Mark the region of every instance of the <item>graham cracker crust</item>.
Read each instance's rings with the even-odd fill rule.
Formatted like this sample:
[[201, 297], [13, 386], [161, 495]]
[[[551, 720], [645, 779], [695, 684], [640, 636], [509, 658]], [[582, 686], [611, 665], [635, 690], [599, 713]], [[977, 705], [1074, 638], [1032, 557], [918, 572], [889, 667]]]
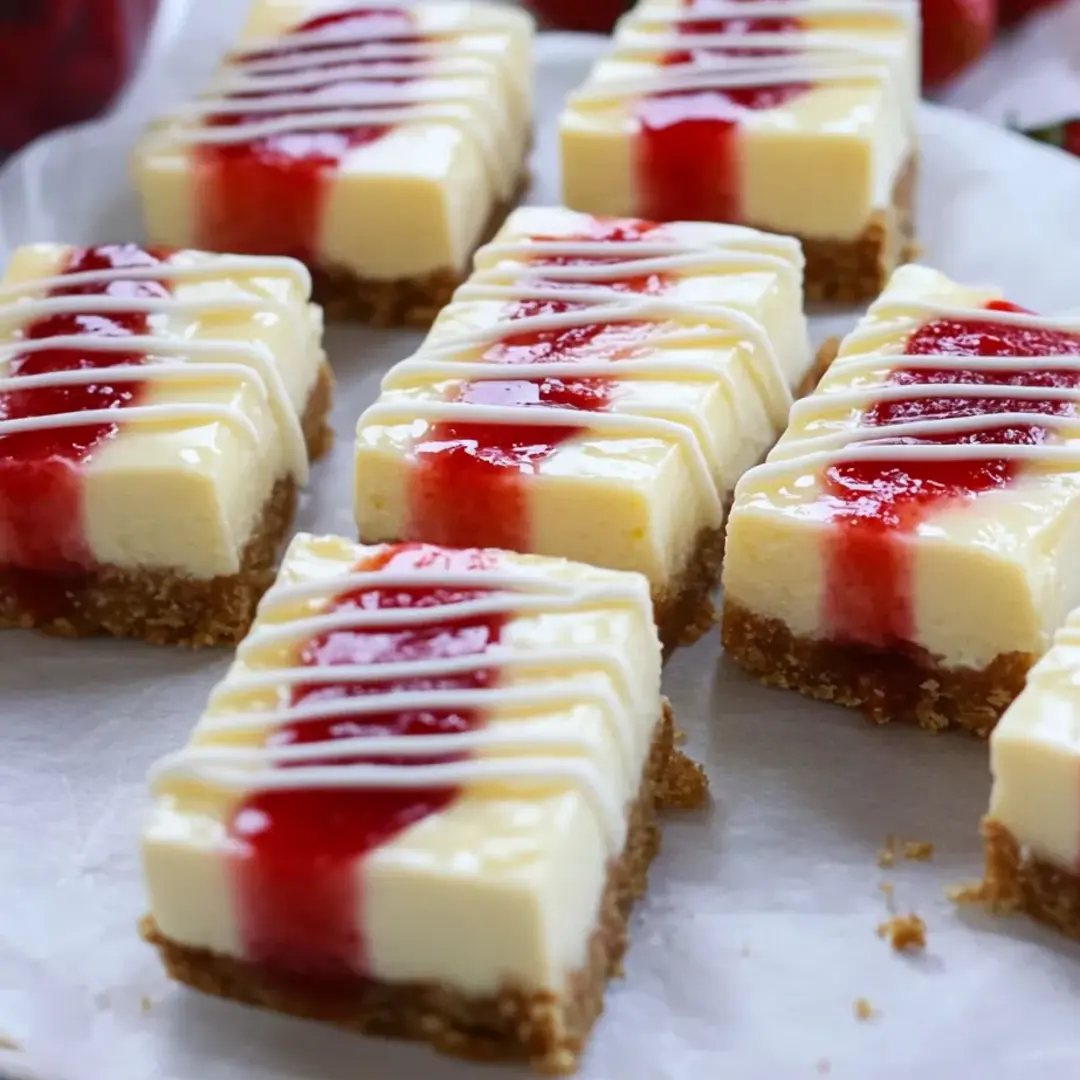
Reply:
[[782, 621], [757, 614], [726, 598], [722, 620], [722, 644], [727, 655], [766, 685], [796, 690], [807, 696], [861, 710], [870, 721], [879, 724], [895, 721], [911, 722], [934, 732], [956, 727], [986, 738], [1008, 706], [1024, 687], [1026, 674], [1038, 658], [1032, 654], [1012, 653], [1000, 655], [983, 670], [944, 667], [922, 649], [903, 653], [794, 635]]
[[918, 170], [918, 157], [913, 153], [902, 168], [894, 185], [890, 207], [874, 213], [859, 236], [849, 240], [806, 237], [799, 237], [806, 258], [805, 279], [806, 300], [814, 302], [853, 303], [876, 298], [883, 290], [893, 270], [915, 256], [915, 193]]
[[[79, 575], [33, 575], [0, 572], [0, 628], [32, 629], [57, 637], [113, 636], [138, 638], [153, 644], [175, 644], [196, 647], [239, 643], [250, 627], [259, 599], [273, 582], [278, 551], [291, 526], [297, 502], [297, 487], [292, 477], [279, 478], [264, 505], [261, 518], [241, 555], [239, 573], [202, 580], [193, 579], [173, 569], [140, 568], [100, 565]], [[324, 364], [310, 393], [301, 423], [311, 458], [328, 451], [334, 436], [327, 419], [334, 384], [328, 364]]]
[[660, 845], [655, 813], [667, 789], [671, 767], [680, 768], [681, 753], [674, 748], [674, 722], [666, 701], [637, 798], [630, 812], [627, 838], [622, 854], [611, 861], [597, 925], [588, 945], [588, 958], [583, 968], [571, 976], [564, 994], [506, 985], [493, 997], [476, 998], [445, 985], [425, 983], [399, 984], [366, 980], [322, 990], [241, 960], [181, 945], [163, 936], [149, 916], [140, 923], [140, 935], [157, 947], [170, 977], [206, 993], [296, 1016], [330, 1023], [367, 1035], [424, 1041], [443, 1053], [475, 1061], [526, 1061], [538, 1072], [555, 1075], [573, 1073], [587, 1038], [602, 1010], [606, 980], [617, 974], [628, 943], [627, 925], [632, 906], [645, 892], [649, 867]]
[[1024, 913], [1055, 929], [1067, 937], [1080, 941], [1080, 874], [1062, 869], [1032, 854], [1002, 824], [988, 817], [983, 819], [981, 830], [985, 843], [985, 869], [983, 883], [957, 893], [958, 902], [983, 904], [994, 914], [1008, 915]]
[[[363, 278], [342, 266], [311, 266], [314, 300], [322, 305], [328, 319], [363, 322], [378, 328], [429, 328], [438, 314], [450, 301], [455, 290], [464, 282], [469, 272], [445, 268], [418, 277], [383, 280]], [[525, 195], [532, 179], [526, 169], [510, 197], [494, 206], [479, 241], [467, 261], [469, 266], [476, 251], [493, 239], [509, 215]]]
[[[724, 513], [725, 525], [718, 529], [704, 530], [700, 533], [692, 556], [682, 574], [664, 591], [653, 595], [655, 618], [666, 660], [679, 647], [693, 645], [712, 629], [717, 621], [713, 595], [720, 581], [725, 542], [727, 516], [734, 496], [729, 494], [725, 503]], [[820, 347], [813, 363], [794, 393], [796, 399], [805, 396], [814, 390], [836, 356], [840, 340], [832, 337]]]

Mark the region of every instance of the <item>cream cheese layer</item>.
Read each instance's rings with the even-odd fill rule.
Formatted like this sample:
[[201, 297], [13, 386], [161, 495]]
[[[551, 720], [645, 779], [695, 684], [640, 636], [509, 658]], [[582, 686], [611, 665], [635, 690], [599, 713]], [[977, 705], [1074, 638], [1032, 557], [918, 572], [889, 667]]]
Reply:
[[303, 974], [437, 982], [480, 996], [507, 985], [563, 991], [569, 975], [585, 965], [610, 861], [619, 854], [661, 712], [660, 655], [647, 582], [637, 575], [494, 551], [456, 551], [425, 545], [364, 547], [338, 538], [297, 535], [289, 549], [278, 582], [263, 600], [256, 622], [185, 748], [158, 763], [152, 772], [153, 805], [142, 837], [153, 919], [169, 940]]
[[783, 427], [794, 389], [807, 375], [809, 352], [801, 306], [802, 258], [796, 242], [735, 227], [678, 223], [662, 226], [631, 220], [598, 219], [561, 209], [525, 208], [515, 213], [493, 243], [478, 254], [474, 273], [443, 312], [419, 351], [389, 370], [379, 400], [360, 417], [357, 440], [356, 511], [360, 536], [369, 541], [417, 537], [457, 544], [482, 543], [642, 572], [659, 588], [684, 567], [702, 531], [721, 527], [726, 499], [740, 474], [762, 457]]
[[[568, 205], [591, 213], [666, 218], [684, 216], [736, 221], [809, 238], [853, 239], [863, 231], [874, 212], [890, 207], [895, 183], [915, 149], [915, 111], [919, 94], [919, 30], [917, 6], [900, 0], [715, 0], [642, 0], [617, 26], [611, 50], [597, 63], [585, 84], [572, 94], [561, 120], [563, 196]], [[683, 168], [687, 155], [696, 156], [697, 169]]]
[[1080, 319], [1037, 317], [1001, 300], [999, 291], [959, 286], [932, 269], [913, 265], [899, 269], [883, 295], [847, 339], [815, 394], [794, 406], [790, 427], [763, 465], [749, 472], [739, 484], [729, 526], [724, 582], [727, 596], [757, 614], [781, 621], [797, 635], [889, 648], [918, 647], [946, 666], [982, 669], [1003, 654], [1041, 655], [1070, 609], [1080, 603], [1080, 576], [1071, 555], [1080, 536]]
[[[233, 574], [277, 480], [306, 483], [308, 462], [300, 418], [324, 361], [321, 310], [309, 302], [311, 283], [305, 267], [290, 259], [209, 255], [192, 251], [166, 252], [155, 265], [74, 273], [64, 271], [74, 248], [44, 244], [18, 249], [0, 283], [0, 387], [18, 407], [19, 416], [0, 415], [0, 454], [5, 436], [84, 430], [88, 422], [117, 425], [81, 462], [71, 464], [80, 493], [71, 510], [78, 520], [56, 525], [83, 534], [91, 563], [129, 568], [164, 568], [201, 578]], [[88, 402], [70, 405], [69, 395], [138, 383], [139, 399], [126, 407], [87, 411]], [[57, 350], [86, 359], [74, 369], [28, 375], [28, 365]], [[137, 336], [116, 337], [97, 323], [137, 313], [144, 328]], [[0, 522], [0, 564], [7, 548], [19, 549], [18, 522]], [[152, 296], [136, 295], [139, 282], [161, 282], [165, 286]], [[74, 325], [69, 334], [42, 329], [59, 317]], [[40, 407], [27, 410], [23, 393], [47, 394]]]
[[512, 198], [522, 177], [531, 128], [532, 20], [522, 11], [483, 0], [372, 5], [306, 0], [258, 0], [233, 51], [197, 99], [159, 118], [137, 143], [133, 164], [150, 238], [157, 243], [294, 255], [311, 264], [378, 282], [419, 277], [442, 271], [463, 272], [495, 209]]

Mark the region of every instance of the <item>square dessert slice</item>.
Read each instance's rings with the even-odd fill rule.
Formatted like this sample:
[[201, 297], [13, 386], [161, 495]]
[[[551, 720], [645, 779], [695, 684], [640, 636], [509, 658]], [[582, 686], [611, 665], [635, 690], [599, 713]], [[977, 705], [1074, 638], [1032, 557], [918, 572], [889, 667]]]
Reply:
[[761, 459], [783, 429], [794, 391], [814, 378], [801, 302], [802, 259], [796, 241], [730, 226], [596, 218], [564, 209], [522, 208], [513, 214], [493, 244], [479, 252], [474, 274], [443, 312], [418, 353], [390, 369], [377, 403], [359, 419], [356, 465], [356, 515], [363, 541], [424, 540], [450, 545], [499, 547], [645, 573], [651, 583], [662, 640], [667, 648], [692, 641], [712, 623], [710, 594], [718, 579], [725, 505], [740, 474]]
[[799, 237], [806, 256], [806, 293], [809, 300], [851, 301], [877, 296], [895, 265], [906, 260], [912, 242], [916, 154], [915, 109], [919, 95], [919, 7], [910, 0], [864, 0], [856, 5], [829, 0], [643, 0], [617, 26], [611, 51], [598, 62], [584, 86], [571, 96], [561, 121], [563, 198], [570, 207], [595, 214], [635, 215], [656, 220], [701, 220], [739, 223]]
[[739, 485], [728, 528], [723, 639], [728, 654], [766, 682], [863, 710], [877, 722], [903, 718], [936, 730], [954, 724], [985, 735], [1023, 686], [1025, 675], [1080, 597], [1074, 554], [1080, 533], [1080, 319], [1043, 319], [1002, 300], [999, 291], [961, 287], [928, 268], [912, 265], [899, 269], [886, 291], [847, 339], [815, 394], [793, 407], [790, 427], [764, 465], [747, 474]]
[[258, 598], [271, 582], [277, 551], [291, 523], [298, 487], [306, 481], [309, 458], [327, 449], [331, 379], [321, 346], [321, 311], [309, 302], [311, 279], [303, 265], [290, 259], [220, 256], [191, 251], [116, 245], [82, 248], [45, 244], [19, 248], [0, 282], [0, 627], [35, 628], [62, 636], [104, 634], [197, 645], [238, 641], [250, 624]]
[[1073, 938], [1080, 939], [1080, 611], [1075, 611], [1055, 637], [1052, 649], [1030, 672], [1026, 687], [1002, 718], [991, 736], [991, 759], [994, 782], [989, 811], [982, 825], [986, 844], [986, 875], [975, 896], [1001, 912], [1024, 911]]
[[237, 45], [199, 98], [153, 123], [136, 145], [133, 166], [151, 242], [219, 251], [295, 256], [307, 263], [316, 278], [316, 297], [329, 312], [386, 325], [428, 325], [462, 279], [477, 246], [494, 234], [525, 186], [531, 119], [531, 19], [524, 11], [483, 1], [344, 5], [323, 0], [256, 0]]
[[157, 764], [152, 775], [154, 803], [142, 837], [151, 904], [141, 932], [159, 948], [170, 975], [203, 991], [373, 1034], [426, 1040], [444, 1051], [468, 1057], [523, 1059], [549, 1071], [570, 1070], [601, 1008], [605, 983], [626, 947], [627, 920], [658, 844], [654, 815], [670, 767], [677, 761], [670, 713], [660, 695], [660, 652], [646, 580], [640, 576], [500, 551], [413, 544], [372, 546], [301, 534], [292, 541], [279, 577], [186, 748]]

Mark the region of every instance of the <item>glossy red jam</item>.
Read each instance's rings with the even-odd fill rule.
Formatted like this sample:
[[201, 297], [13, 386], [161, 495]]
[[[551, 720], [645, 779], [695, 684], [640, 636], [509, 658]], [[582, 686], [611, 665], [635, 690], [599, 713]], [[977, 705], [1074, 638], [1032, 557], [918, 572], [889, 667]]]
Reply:
[[[0, 420], [14, 420], [90, 410], [117, 410], [117, 422], [56, 427], [0, 435], [0, 568], [6, 585], [16, 587], [31, 610], [47, 609], [56, 584], [50, 576], [78, 575], [94, 564], [86, 533], [83, 470], [100, 446], [117, 435], [124, 407], [140, 404], [146, 388], [142, 381], [110, 381], [105, 374], [100, 382], [0, 391]], [[28, 323], [23, 332], [28, 340], [75, 334], [116, 339], [116, 348], [100, 352], [61, 347], [14, 355], [3, 374], [17, 383], [20, 378], [57, 372], [142, 364], [145, 355], [123, 349], [124, 339], [147, 332], [147, 315], [135, 312], [112, 312], [100, 314], [56, 314]], [[165, 255], [131, 245], [120, 245], [74, 250], [64, 268], [63, 273], [157, 265]], [[170, 289], [162, 280], [118, 280], [111, 283], [55, 287], [49, 296], [103, 296], [126, 299], [167, 297]]]
[[[641, 215], [657, 221], [696, 220], [739, 223], [744, 219], [740, 170], [739, 125], [749, 112], [778, 107], [810, 88], [806, 83], [785, 83], [752, 86], [669, 91], [648, 96], [636, 104], [640, 130], [637, 141], [637, 184]], [[699, 49], [694, 47], [694, 35], [744, 34], [749, 32], [794, 33], [801, 29], [799, 18], [733, 18], [677, 23], [674, 31], [686, 40], [686, 48], [668, 52], [663, 61], [669, 69], [690, 63], [696, 55], [759, 56], [780, 55], [784, 50], [739, 47]], [[684, 0], [684, 7], [706, 13], [714, 3], [710, 0]]]
[[158, 5], [158, 0], [8, 0], [0, 3], [0, 158], [34, 138], [56, 128], [92, 118], [108, 108], [129, 80], [143, 51]]
[[[333, 980], [370, 973], [364, 930], [361, 859], [417, 822], [448, 807], [460, 793], [456, 787], [375, 789], [331, 787], [264, 791], [245, 798], [230, 818], [229, 831], [238, 846], [232, 862], [236, 905], [246, 954], [252, 960], [308, 979]], [[438, 619], [397, 629], [340, 630], [314, 638], [300, 648], [299, 664], [306, 667], [382, 664], [481, 656], [500, 642], [505, 619], [502, 614]], [[278, 727], [266, 742], [271, 746], [323, 743], [345, 738], [450, 734], [481, 728], [485, 717], [477, 710], [428, 710], [339, 716]], [[482, 668], [466, 674], [298, 685], [292, 693], [292, 704], [332, 701], [394, 691], [479, 689], [493, 686], [499, 678], [496, 668]], [[373, 587], [339, 596], [328, 605], [328, 611], [410, 609], [459, 604], [490, 594], [492, 590], [413, 586]], [[355, 568], [362, 571], [422, 568], [449, 571], [480, 571], [495, 568], [491, 554], [477, 550], [445, 551], [426, 544], [394, 546]], [[404, 765], [404, 759], [355, 757], [334, 759], [335, 765], [364, 763]], [[417, 764], [451, 760], [409, 758]]]
[[[417, 464], [410, 494], [411, 516], [409, 535], [452, 546], [471, 544], [526, 551], [531, 548], [532, 526], [526, 481], [563, 443], [586, 432], [588, 423], [542, 424], [461, 421], [434, 423], [414, 449]], [[565, 329], [510, 333], [482, 353], [478, 361], [525, 367], [599, 359], [618, 360], [630, 356], [651, 330], [650, 323], [630, 322], [613, 323], [597, 322]], [[585, 413], [606, 411], [610, 407], [613, 381], [605, 377], [572, 378], [525, 375], [517, 379], [468, 381], [458, 386], [453, 401], [524, 408], [561, 408]], [[560, 241], [630, 241], [647, 238], [648, 226], [623, 221], [598, 222], [593, 232]], [[523, 300], [508, 306], [506, 321], [581, 310], [589, 305], [568, 301]], [[542, 257], [532, 260], [538, 271], [532, 283], [544, 285], [543, 266], [598, 266], [620, 261], [617, 257]], [[667, 278], [656, 274], [603, 284], [628, 292], [657, 296], [671, 285]], [[573, 288], [572, 283], [558, 282], [560, 289]]]
[[[381, 124], [328, 124], [313, 130], [288, 130], [237, 143], [200, 145], [197, 152], [198, 244], [211, 250], [293, 256], [308, 262], [317, 261], [329, 182], [349, 151], [383, 138], [392, 128]], [[357, 59], [353, 50], [377, 47], [391, 41], [401, 46], [423, 41], [415, 32], [415, 16], [407, 9], [353, 7], [309, 20], [293, 29], [292, 34], [320, 30], [346, 38], [361, 32], [366, 40], [335, 46], [354, 53], [350, 60], [335, 59], [333, 41], [290, 46], [288, 34], [274, 50], [249, 54], [248, 61], [295, 59], [294, 71], [323, 77], [307, 88], [287, 92], [310, 99], [307, 107], [264, 113], [224, 113], [208, 118], [214, 128], [295, 118], [333, 108], [335, 99], [352, 88], [407, 85], [411, 80], [398, 74], [381, 76], [391, 62], [396, 70], [408, 60]], [[233, 96], [234, 101], [264, 99], [273, 94], [252, 92]], [[364, 69], [363, 79], [356, 78], [356, 68]]]
[[[837, 465], [825, 471], [825, 491], [836, 525], [827, 553], [824, 618], [831, 638], [894, 650], [912, 641], [914, 634], [912, 547], [904, 540], [934, 509], [1009, 485], [1024, 466], [1015, 459], [995, 458], [990, 448], [984, 458], [963, 460], [880, 461]], [[904, 443], [939, 444], [1035, 445], [1047, 440], [1047, 429], [1038, 423], [1038, 415], [1073, 415], [1075, 404], [1054, 395], [1054, 391], [1080, 387], [1080, 370], [1048, 370], [1024, 362], [1051, 355], [1080, 356], [1080, 337], [1062, 332], [987, 321], [943, 319], [926, 324], [910, 336], [904, 352], [910, 356], [941, 354], [976, 357], [1018, 357], [1018, 365], [985, 370], [898, 368], [890, 375], [890, 385], [910, 386], [956, 383], [972, 386], [972, 395], [912, 398], [874, 405], [861, 419], [865, 426], [886, 428], [877, 444], [888, 444], [887, 425], [937, 418], [987, 417], [986, 426], [973, 431], [903, 438]], [[1045, 400], [979, 397], [979, 386], [1038, 387], [1046, 390]], [[1031, 423], [1003, 425], [993, 423], [994, 415], [1019, 412], [1032, 415]], [[990, 310], [1021, 311], [1012, 305], [997, 302], [987, 305]]]

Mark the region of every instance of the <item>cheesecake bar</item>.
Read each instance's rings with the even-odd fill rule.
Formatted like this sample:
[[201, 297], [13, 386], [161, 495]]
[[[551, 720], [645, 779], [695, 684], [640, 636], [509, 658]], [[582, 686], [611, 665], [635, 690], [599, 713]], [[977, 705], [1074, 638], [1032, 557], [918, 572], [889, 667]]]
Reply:
[[418, 353], [398, 363], [384, 378], [381, 397], [359, 419], [356, 456], [356, 516], [362, 541], [427, 540], [452, 546], [491, 546], [642, 572], [650, 581], [664, 647], [691, 642], [713, 622], [710, 594], [718, 579], [726, 504], [740, 474], [761, 459], [783, 429], [792, 396], [814, 377], [801, 301], [802, 258], [796, 241], [730, 226], [689, 223], [658, 225], [631, 219], [600, 219], [561, 208], [526, 208], [516, 210], [494, 242], [479, 253], [474, 273], [439, 317]]
[[793, 407], [790, 427], [764, 464], [744, 476], [728, 525], [723, 642], [730, 657], [766, 682], [863, 710], [874, 720], [910, 719], [931, 730], [955, 725], [986, 735], [1021, 689], [1027, 672], [1080, 598], [1075, 552], [1080, 533], [1080, 318], [1043, 318], [1010, 304], [994, 289], [963, 287], [933, 270], [912, 264], [898, 270], [886, 291], [844, 343], [816, 393]]
[[982, 825], [986, 844], [986, 874], [976, 897], [1002, 912], [1024, 911], [1073, 938], [1080, 939], [1080, 613], [1075, 611], [1055, 637], [1052, 649], [1030, 672], [1026, 687], [995, 728], [990, 743], [994, 783], [989, 811]]
[[570, 1072], [602, 1005], [604, 986], [627, 945], [627, 916], [644, 887], [658, 838], [654, 817], [670, 770], [678, 761], [670, 713], [660, 695], [660, 654], [647, 583], [641, 576], [500, 551], [416, 544], [361, 546], [343, 539], [301, 534], [293, 540], [278, 579], [186, 747], [153, 767], [153, 804], [141, 838], [151, 908], [141, 927], [174, 978], [205, 992], [373, 1034], [425, 1040], [446, 1053], [481, 1059], [523, 1059], [548, 1072]]
[[634, 215], [654, 220], [696, 220], [738, 223], [799, 237], [806, 256], [807, 299], [849, 302], [878, 296], [894, 267], [908, 258], [912, 243], [917, 150], [915, 114], [919, 93], [919, 9], [914, 0], [742, 0], [642, 0], [618, 24], [610, 51], [598, 61], [585, 84], [571, 96], [561, 120], [563, 199], [570, 207], [595, 214]]
[[277, 551], [291, 524], [298, 488], [306, 482], [309, 459], [328, 448], [331, 381], [321, 344], [322, 312], [309, 302], [312, 280], [302, 264], [283, 258], [224, 256], [122, 244], [86, 248], [41, 244], [18, 249], [0, 283], [0, 627], [34, 628], [61, 636], [111, 635], [196, 645], [237, 642], [249, 626], [259, 597], [271, 583]]
[[466, 273], [474, 250], [497, 230], [525, 187], [531, 121], [532, 19], [523, 11], [483, 0], [345, 6], [320, 0], [256, 0], [237, 43], [199, 98], [153, 122], [135, 147], [133, 167], [150, 242], [218, 251], [293, 256], [307, 263], [316, 281], [315, 296], [331, 314], [387, 325], [428, 325]]

